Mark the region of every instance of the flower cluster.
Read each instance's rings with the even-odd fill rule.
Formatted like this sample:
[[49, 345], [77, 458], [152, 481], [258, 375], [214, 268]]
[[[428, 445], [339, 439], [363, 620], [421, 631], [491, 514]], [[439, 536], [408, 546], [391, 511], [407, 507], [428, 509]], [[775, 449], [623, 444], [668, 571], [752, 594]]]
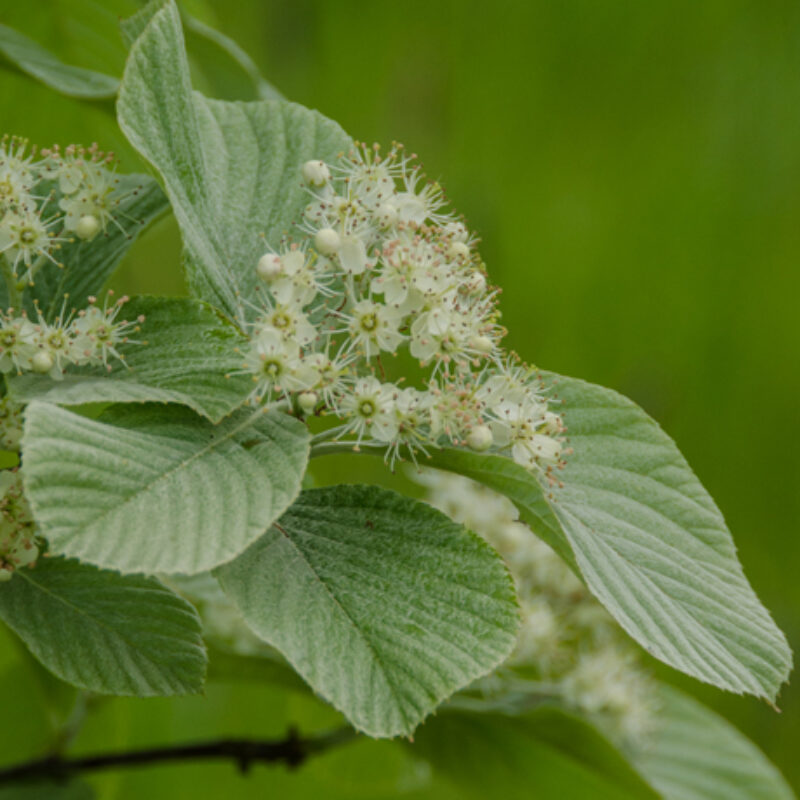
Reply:
[[515, 581], [522, 612], [522, 623], [515, 651], [498, 673], [484, 683], [484, 690], [492, 695], [513, 687], [513, 691], [558, 698], [568, 706], [590, 717], [611, 736], [622, 743], [633, 746], [641, 745], [655, 725], [658, 706], [653, 681], [638, 662], [636, 651], [625, 638], [618, 626], [553, 550], [534, 536], [526, 526], [519, 522], [515, 508], [506, 498], [464, 477], [431, 470], [413, 476], [426, 486], [428, 502], [486, 539], [504, 558]]
[[110, 223], [119, 225], [114, 213], [120, 202], [115, 173], [107, 168], [113, 160], [113, 155], [103, 153], [94, 145], [87, 149], [72, 145], [61, 151], [57, 146], [37, 153], [35, 149], [28, 151], [26, 139], [4, 136], [0, 141], [0, 261], [5, 271], [25, 283], [32, 282], [38, 270], [48, 262], [60, 266], [57, 256], [58, 248], [75, 237], [82, 240], [91, 240]]
[[[473, 234], [448, 209], [440, 185], [424, 182], [420, 167], [396, 144], [385, 157], [375, 148], [359, 146], [333, 164], [310, 160], [301, 169], [309, 201], [294, 238], [265, 253], [254, 267], [266, 290], [254, 322], [248, 323], [252, 340], [242, 369], [253, 374], [256, 400], [289, 399], [302, 414], [334, 414], [342, 423], [328, 433], [331, 439], [384, 446], [392, 464], [399, 456], [446, 444], [469, 446], [476, 451], [503, 450], [528, 469], [550, 473], [563, 459], [561, 418], [549, 408], [534, 371], [503, 350], [496, 289], [489, 287]], [[385, 360], [407, 351], [423, 371], [416, 387], [386, 376], [394, 370]]]
[[49, 323], [40, 315], [35, 323], [24, 311], [16, 314], [14, 308], [0, 313], [0, 373], [31, 371], [60, 379], [68, 365], [104, 365], [110, 370], [109, 357], [124, 358], [117, 348], [120, 344], [131, 341], [128, 335], [139, 330], [138, 324], [145, 320], [141, 316], [132, 321], [119, 318], [121, 310], [129, 298], [126, 296], [113, 300], [113, 291], [108, 291], [102, 306], [95, 297], [89, 297], [87, 308], [67, 313], [63, 311], [53, 323]]
[[20, 473], [15, 469], [0, 471], [0, 582], [10, 580], [15, 569], [33, 565], [39, 554], [39, 550], [35, 538], [35, 524], [28, 504], [24, 496]]

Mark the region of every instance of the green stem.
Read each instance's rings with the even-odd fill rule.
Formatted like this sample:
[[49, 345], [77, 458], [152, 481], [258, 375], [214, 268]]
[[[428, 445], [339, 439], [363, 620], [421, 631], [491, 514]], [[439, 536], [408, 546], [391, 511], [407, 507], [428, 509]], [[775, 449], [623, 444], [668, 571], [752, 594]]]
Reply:
[[386, 451], [386, 445], [375, 443], [363, 443], [359, 445], [352, 441], [324, 441], [311, 446], [311, 458], [327, 455], [343, 453], [349, 453], [373, 455], [380, 455]]

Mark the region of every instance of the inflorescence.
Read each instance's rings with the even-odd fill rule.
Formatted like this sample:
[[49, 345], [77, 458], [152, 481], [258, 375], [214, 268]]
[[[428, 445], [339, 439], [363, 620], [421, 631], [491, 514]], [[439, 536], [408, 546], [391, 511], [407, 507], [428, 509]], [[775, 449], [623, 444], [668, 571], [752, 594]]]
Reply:
[[[56, 319], [44, 315], [36, 302], [23, 307], [22, 297], [26, 288], [33, 285], [40, 270], [49, 264], [61, 268], [59, 254], [68, 243], [80, 242], [89, 247], [110, 224], [122, 229], [119, 206], [125, 195], [112, 168], [113, 157], [93, 145], [87, 149], [73, 145], [62, 150], [57, 146], [47, 150], [28, 149], [27, 141], [16, 137], [0, 137], [0, 269], [6, 285], [6, 308], [0, 311], [0, 374], [38, 373], [59, 380], [69, 366], [104, 366], [110, 370], [110, 358], [124, 359], [118, 348], [137, 330], [142, 317], [129, 322], [120, 316], [128, 297], [115, 298], [110, 290], [102, 301], [90, 296], [84, 308], [69, 308], [67, 295]], [[8, 580], [15, 568], [33, 565], [39, 553], [35, 535], [35, 525], [23, 491], [20, 473], [15, 469], [0, 470], [0, 580]], [[4, 393], [0, 398], [0, 450], [19, 451], [22, 432], [23, 406]]]
[[139, 331], [139, 324], [145, 320], [141, 316], [132, 321], [119, 318], [121, 310], [129, 298], [125, 296], [115, 300], [113, 291], [109, 290], [102, 305], [98, 304], [96, 296], [89, 297], [87, 307], [66, 313], [65, 309], [54, 322], [48, 323], [40, 313], [38, 320], [32, 321], [24, 310], [19, 312], [12, 308], [0, 313], [0, 373], [21, 373], [27, 371], [48, 375], [55, 380], [61, 379], [67, 366], [103, 365], [110, 371], [109, 358], [125, 359], [118, 349], [120, 344], [130, 342], [129, 334]]
[[653, 679], [641, 665], [636, 652], [619, 627], [565, 563], [549, 546], [536, 537], [519, 519], [512, 502], [467, 478], [430, 469], [411, 476], [427, 487], [427, 501], [487, 540], [503, 557], [515, 581], [521, 609], [522, 622], [515, 651], [498, 673], [483, 682], [482, 688], [489, 698], [510, 692], [535, 697], [557, 697], [568, 706], [589, 716], [615, 740], [630, 746], [642, 746], [657, 723], [658, 700]]
[[[300, 414], [334, 414], [342, 423], [328, 432], [330, 440], [384, 446], [389, 461], [446, 444], [506, 452], [527, 469], [551, 476], [564, 457], [562, 417], [550, 410], [534, 370], [503, 350], [500, 343], [505, 334], [497, 307], [498, 290], [489, 286], [473, 235], [448, 208], [440, 185], [424, 181], [420, 167], [396, 144], [385, 157], [377, 149], [360, 145], [333, 164], [310, 160], [302, 166], [302, 179], [310, 198], [295, 237], [266, 252], [254, 267], [266, 290], [255, 321], [248, 324], [251, 341], [242, 370], [253, 374], [257, 402], [289, 399]], [[388, 377], [391, 365], [384, 360], [406, 350], [425, 372], [418, 388]]]
[[57, 254], [63, 245], [76, 239], [88, 241], [93, 239], [110, 224], [120, 225], [114, 214], [121, 200], [116, 190], [119, 180], [110, 167], [114, 155], [102, 153], [95, 144], [87, 149], [72, 144], [62, 152], [58, 146], [37, 152], [33, 147], [29, 152], [27, 140], [5, 136], [0, 139], [0, 251], [5, 271], [20, 279], [23, 284], [32, 282], [38, 270], [48, 262], [61, 267]]

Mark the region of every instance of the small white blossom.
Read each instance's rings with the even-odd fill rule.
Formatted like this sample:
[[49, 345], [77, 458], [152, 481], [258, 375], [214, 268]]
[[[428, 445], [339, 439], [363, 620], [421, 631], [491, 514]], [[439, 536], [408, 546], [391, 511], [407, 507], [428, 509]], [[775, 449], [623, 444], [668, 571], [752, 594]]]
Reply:
[[359, 443], [367, 436], [378, 442], [388, 443], [393, 440], [399, 430], [399, 423], [395, 414], [394, 398], [397, 392], [396, 387], [391, 384], [381, 384], [376, 378], [361, 378], [356, 381], [352, 388], [340, 401], [338, 412], [347, 422], [346, 432], [355, 434]]
[[353, 347], [359, 348], [368, 359], [382, 350], [394, 353], [405, 337], [399, 330], [403, 323], [403, 316], [397, 309], [369, 299], [364, 299], [356, 303], [344, 316]]

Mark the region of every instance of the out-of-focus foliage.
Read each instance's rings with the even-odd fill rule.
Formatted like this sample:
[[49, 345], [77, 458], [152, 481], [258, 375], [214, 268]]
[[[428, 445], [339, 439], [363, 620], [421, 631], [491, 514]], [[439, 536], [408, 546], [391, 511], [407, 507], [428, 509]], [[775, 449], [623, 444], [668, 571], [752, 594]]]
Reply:
[[[444, 179], [451, 199], [482, 235], [489, 272], [505, 289], [502, 304], [513, 348], [540, 365], [616, 388], [643, 405], [671, 434], [727, 516], [750, 579], [795, 647], [800, 646], [800, 586], [793, 573], [800, 558], [798, 468], [800, 328], [795, 317], [800, 287], [800, 7], [788, 0], [759, 4], [730, 0], [591, 3], [587, 0], [483, 3], [472, 0], [367, 4], [353, 0], [196, 0], [185, 7], [239, 42], [282, 94], [333, 117], [358, 139], [387, 142], [397, 138], [422, 155], [432, 177]], [[251, 685], [212, 688], [205, 699], [106, 702], [85, 731], [81, 747], [144, 744], [206, 735], [281, 735], [288, 720], [311, 726], [332, 724], [332, 712], [309, 700]], [[23, 31], [72, 64], [119, 76], [125, 54], [116, 19], [137, 9], [135, 0], [39, 0], [34, 4], [0, 0], [0, 22]], [[328, 755], [295, 773], [257, 769], [255, 780], [234, 790], [239, 798], [269, 791], [294, 796], [356, 797], [365, 774], [374, 772], [370, 798], [404, 785], [410, 798], [459, 796], [443, 785], [422, 795], [426, 766], [388, 744], [362, 745]], [[55, 139], [99, 143], [118, 152], [126, 171], [145, 169], [119, 132], [107, 106], [64, 99], [22, 75], [0, 71], [1, 126], [45, 145]], [[767, 706], [685, 682], [664, 670], [749, 734], [794, 783], [800, 783], [800, 688], [785, 688], [778, 717]], [[114, 281], [128, 291], [182, 292], [175, 224], [167, 220], [139, 242]], [[196, 797], [196, 780], [210, 793], [231, 793], [232, 766], [210, 766], [188, 773], [185, 767], [104, 776], [98, 781], [126, 797]], [[2, 753], [9, 761], [42, 749], [50, 722], [25, 706], [17, 694], [19, 726], [2, 734]], [[4, 641], [0, 661], [32, 695], [40, 691]], [[367, 460], [353, 465], [365, 480], [376, 479]], [[177, 268], [169, 274], [162, 266], [171, 257]]]

